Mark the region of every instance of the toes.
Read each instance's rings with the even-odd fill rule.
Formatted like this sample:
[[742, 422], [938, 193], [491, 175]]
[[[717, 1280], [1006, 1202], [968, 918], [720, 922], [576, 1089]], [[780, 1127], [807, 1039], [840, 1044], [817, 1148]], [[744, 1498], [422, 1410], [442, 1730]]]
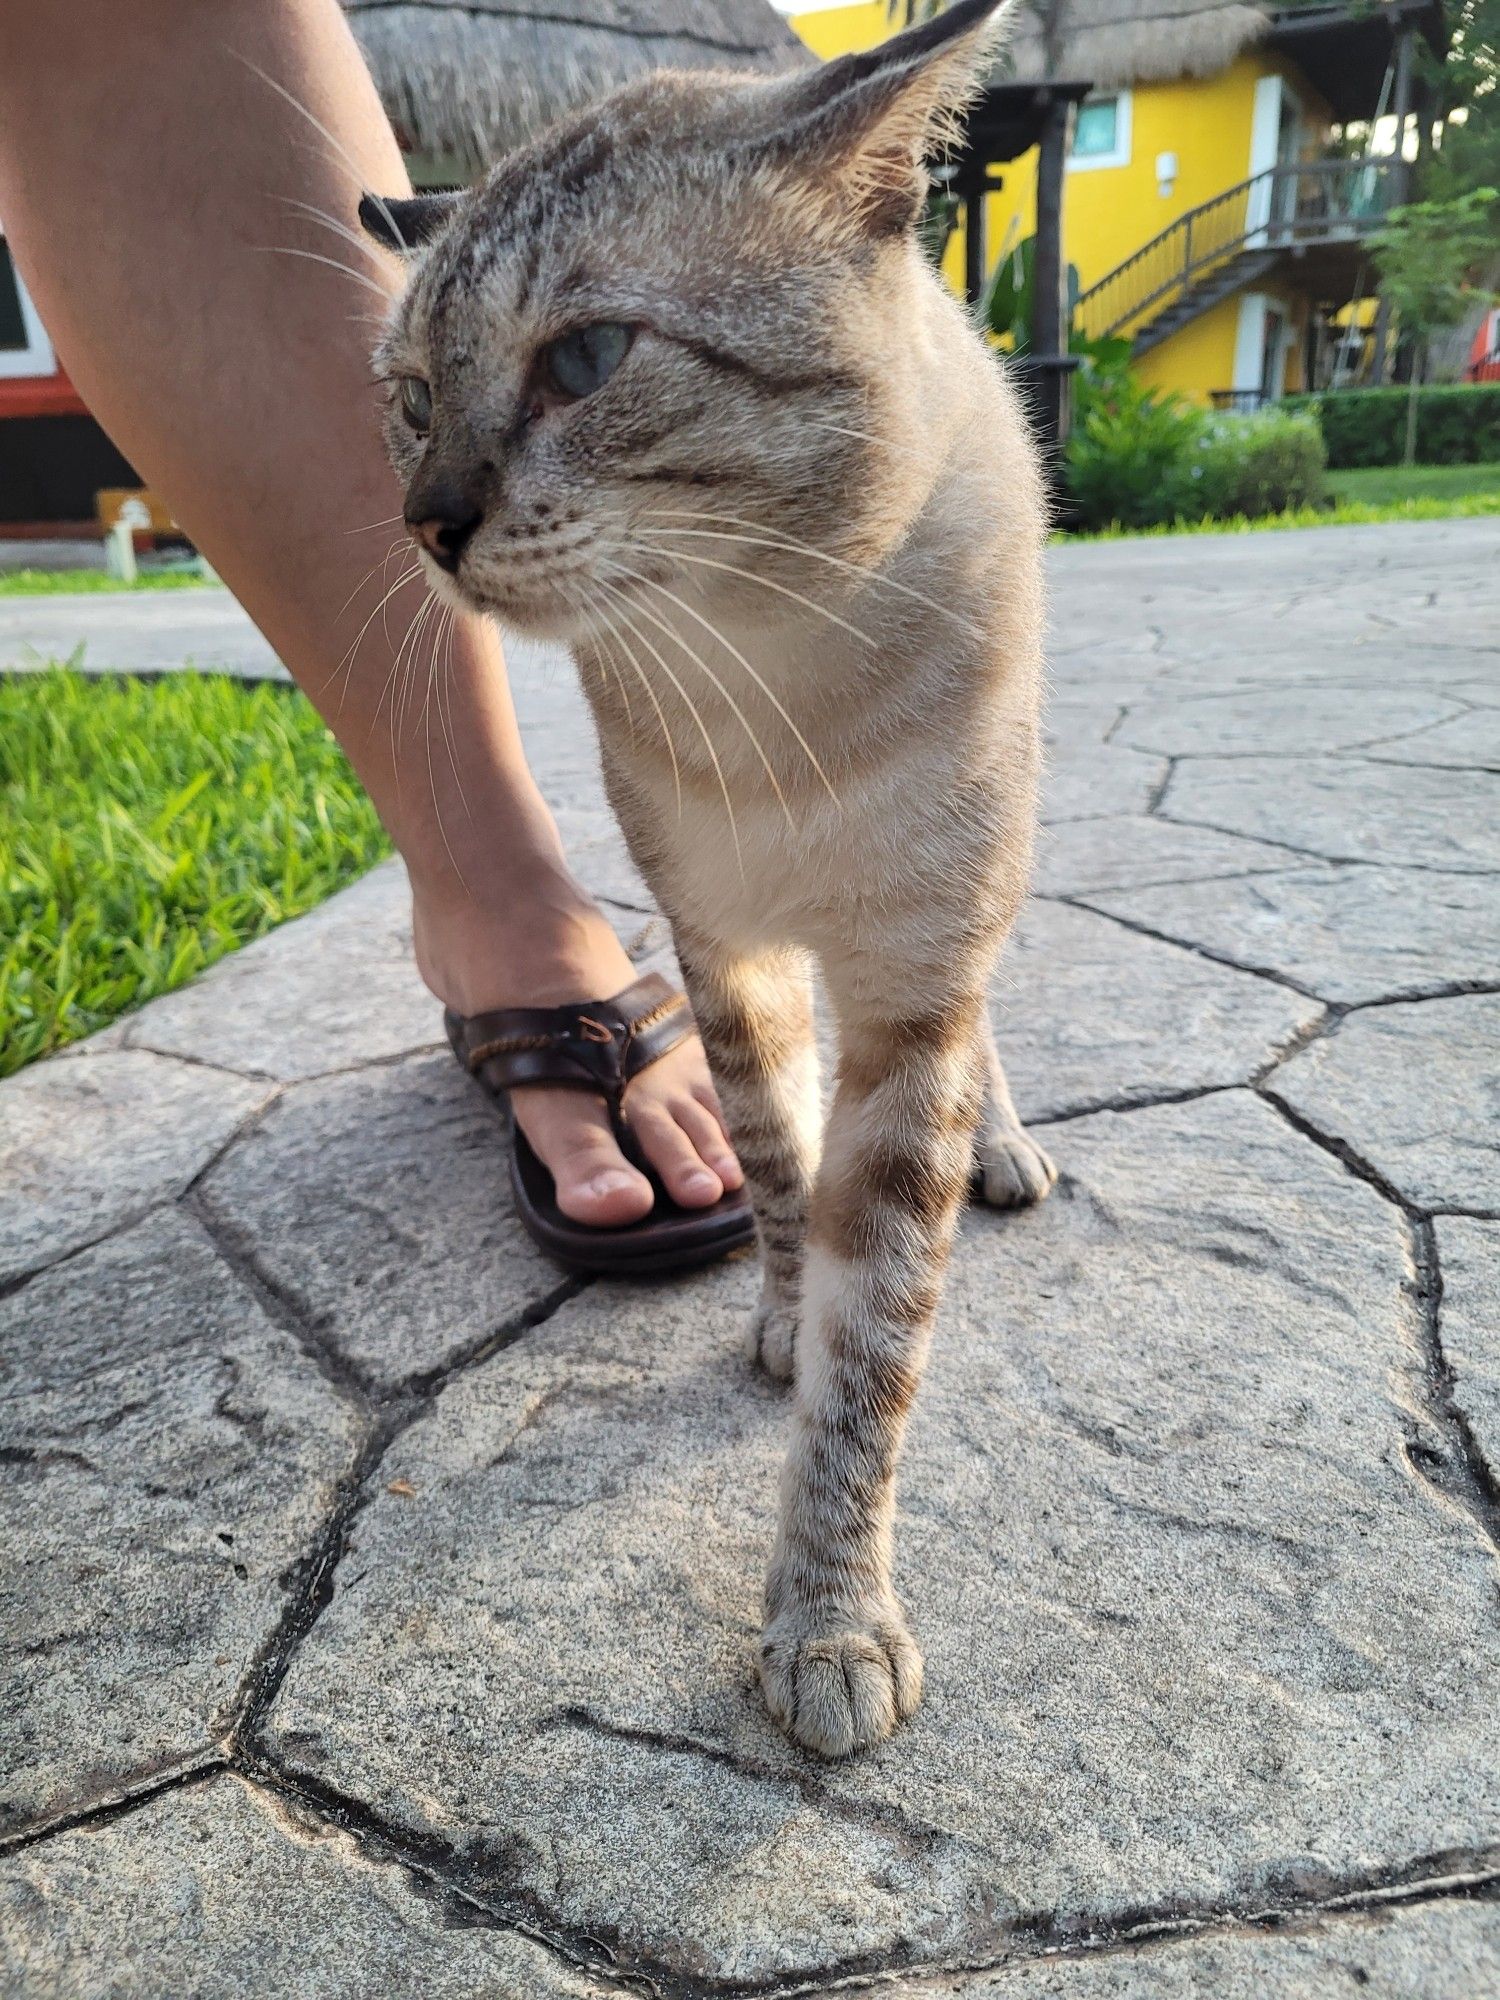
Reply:
[[691, 1096], [684, 1096], [669, 1105], [670, 1113], [688, 1138], [701, 1160], [716, 1174], [724, 1189], [733, 1190], [743, 1185], [744, 1176], [720, 1121], [713, 1111]]
[[716, 1171], [706, 1163], [691, 1138], [668, 1109], [662, 1106], [646, 1106], [631, 1110], [632, 1129], [672, 1198], [682, 1207], [706, 1207], [721, 1199], [725, 1185]]
[[554, 1178], [559, 1209], [572, 1220], [598, 1227], [623, 1226], [649, 1213], [654, 1199], [650, 1182], [626, 1160], [615, 1142], [603, 1104], [574, 1092], [516, 1090], [511, 1096], [514, 1115], [538, 1156]]
[[880, 1625], [868, 1631], [846, 1631], [828, 1635], [767, 1637], [760, 1656], [762, 1681], [770, 1713], [795, 1740], [826, 1758], [844, 1757], [884, 1740], [916, 1708], [921, 1694], [922, 1657], [902, 1625]]
[[989, 1205], [1003, 1209], [1031, 1205], [1043, 1200], [1057, 1181], [1057, 1170], [1046, 1153], [1024, 1132], [988, 1136], [982, 1140], [979, 1149], [979, 1166], [982, 1177], [984, 1199]]

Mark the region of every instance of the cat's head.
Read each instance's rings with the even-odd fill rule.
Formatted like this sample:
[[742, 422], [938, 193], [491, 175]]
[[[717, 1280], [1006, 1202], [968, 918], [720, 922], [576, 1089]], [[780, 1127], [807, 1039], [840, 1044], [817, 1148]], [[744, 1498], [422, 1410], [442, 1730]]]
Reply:
[[874, 49], [777, 81], [661, 72], [628, 86], [517, 150], [468, 193], [360, 203], [365, 229], [407, 262], [407, 282], [375, 357], [388, 391], [387, 443], [405, 490], [405, 518], [438, 589], [528, 630], [572, 637], [622, 599], [661, 611], [663, 588], [711, 597], [750, 592], [756, 576], [795, 575], [799, 542], [840, 563], [876, 560], [921, 504], [920, 410], [914, 410], [912, 287], [925, 281], [913, 231], [928, 186], [924, 166], [985, 74], [997, 45], [995, 0], [964, 0]]

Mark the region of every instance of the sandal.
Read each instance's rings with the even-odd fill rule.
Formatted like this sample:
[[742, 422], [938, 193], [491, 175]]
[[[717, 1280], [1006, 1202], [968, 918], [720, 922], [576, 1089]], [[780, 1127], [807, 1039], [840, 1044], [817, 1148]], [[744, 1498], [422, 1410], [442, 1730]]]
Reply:
[[[445, 1012], [445, 1027], [456, 1057], [505, 1113], [512, 1137], [511, 1181], [518, 1217], [539, 1246], [567, 1269], [596, 1274], [658, 1275], [701, 1267], [753, 1241], [754, 1216], [745, 1190], [728, 1191], [712, 1208], [681, 1208], [667, 1193], [630, 1130], [625, 1100], [630, 1080], [696, 1031], [686, 996], [659, 973], [649, 973], [611, 1000], [548, 1008], [502, 1009], [467, 1018]], [[510, 1114], [508, 1091], [525, 1085], [582, 1090], [605, 1099], [616, 1140], [627, 1159], [651, 1180], [655, 1206], [639, 1221], [615, 1227], [584, 1224], [567, 1217], [558, 1207], [553, 1179]]]

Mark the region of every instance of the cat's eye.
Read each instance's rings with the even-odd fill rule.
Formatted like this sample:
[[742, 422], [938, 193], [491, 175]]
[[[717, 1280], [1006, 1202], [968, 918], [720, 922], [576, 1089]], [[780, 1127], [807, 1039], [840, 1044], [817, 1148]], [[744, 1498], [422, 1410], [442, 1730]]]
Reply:
[[423, 378], [409, 375], [400, 378], [399, 392], [403, 417], [413, 431], [424, 435], [430, 430], [432, 418], [432, 399], [429, 385]]
[[563, 394], [576, 399], [588, 396], [598, 390], [622, 362], [633, 341], [635, 331], [625, 324], [602, 322], [580, 328], [551, 343], [544, 351], [546, 366], [553, 386]]

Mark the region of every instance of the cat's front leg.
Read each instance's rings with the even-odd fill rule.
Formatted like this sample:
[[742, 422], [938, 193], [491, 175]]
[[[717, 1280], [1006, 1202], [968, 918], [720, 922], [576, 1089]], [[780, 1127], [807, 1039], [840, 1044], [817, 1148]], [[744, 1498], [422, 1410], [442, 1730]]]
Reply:
[[821, 1122], [810, 983], [806, 959], [791, 951], [748, 958], [680, 925], [675, 929], [679, 960], [732, 1141], [744, 1171], [755, 1214], [762, 1262], [762, 1292], [746, 1329], [747, 1355], [778, 1379], [789, 1380], [795, 1368], [809, 1199], [818, 1160]]
[[985, 1201], [992, 1207], [1006, 1209], [1032, 1205], [1044, 1199], [1057, 1182], [1057, 1171], [1047, 1153], [1023, 1127], [1015, 1108], [988, 1019], [980, 1023], [980, 1058], [985, 1079], [984, 1103], [976, 1143], [976, 1165]]
[[880, 1741], [917, 1706], [923, 1665], [894, 1592], [890, 1568], [895, 1472], [908, 1412], [924, 1364], [945, 1262], [969, 1180], [983, 1087], [978, 1034], [983, 996], [977, 991], [948, 996], [916, 1013], [873, 1016], [840, 1006], [842, 1041], [838, 1086], [812, 1209], [792, 1447], [784, 1475], [781, 1525], [767, 1583], [761, 1670], [769, 1708], [795, 1739], [826, 1756], [840, 1756]]

